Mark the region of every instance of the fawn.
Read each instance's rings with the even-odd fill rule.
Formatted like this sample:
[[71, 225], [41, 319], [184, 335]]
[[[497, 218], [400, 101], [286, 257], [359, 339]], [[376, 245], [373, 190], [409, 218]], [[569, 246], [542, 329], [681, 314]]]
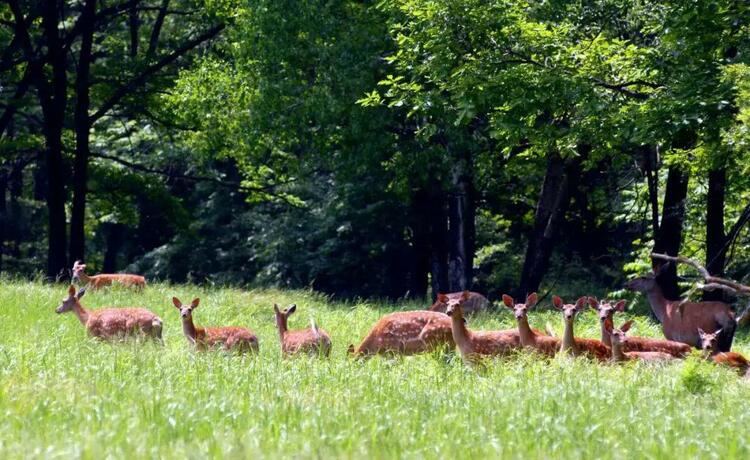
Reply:
[[358, 347], [350, 344], [347, 351], [351, 355], [363, 356], [377, 354], [397, 353], [408, 355], [432, 351], [444, 346], [454, 347], [450, 317], [443, 313], [428, 311], [411, 311], [407, 312], [396, 312], [383, 316], [374, 326]]
[[463, 303], [470, 298], [468, 295], [450, 299], [447, 302], [446, 314], [451, 317], [452, 331], [452, 336], [464, 361], [469, 362], [481, 355], [505, 355], [519, 348], [520, 344], [518, 332], [514, 330], [500, 331], [472, 331], [467, 328], [463, 313]]
[[631, 280], [626, 286], [629, 290], [646, 293], [652, 310], [662, 325], [663, 333], [667, 339], [685, 343], [697, 348], [702, 344], [697, 332], [698, 328], [711, 331], [721, 328], [722, 332], [719, 337], [719, 351], [730, 351], [736, 325], [734, 314], [726, 303], [714, 301], [706, 302], [691, 302], [676, 300], [669, 300], [665, 298], [663, 292], [656, 279], [657, 273], [651, 273]]
[[701, 339], [701, 348], [707, 358], [718, 364], [724, 365], [736, 369], [742, 375], [746, 377], [750, 377], [750, 362], [742, 354], [735, 352], [719, 352], [719, 341], [720, 329], [712, 333], [705, 333], [702, 329], [698, 329], [698, 333]]
[[524, 347], [533, 349], [540, 353], [549, 356], [553, 356], [560, 348], [561, 344], [561, 340], [557, 338], [540, 334], [531, 329], [528, 322], [527, 312], [536, 305], [538, 298], [536, 293], [532, 293], [527, 296], [525, 304], [516, 304], [514, 300], [511, 296], [504, 294], [502, 297], [504, 305], [513, 311], [517, 321], [520, 344]]
[[576, 315], [586, 309], [587, 299], [585, 296], [578, 299], [575, 305], [565, 304], [561, 298], [555, 295], [552, 299], [554, 307], [563, 313], [564, 324], [565, 326], [563, 336], [560, 347], [560, 352], [568, 352], [574, 356], [584, 355], [597, 360], [604, 361], [608, 360], [610, 356], [610, 349], [599, 340], [584, 338], [576, 338], [574, 335], [574, 324]]
[[189, 305], [185, 305], [177, 298], [173, 296], [172, 301], [174, 305], [180, 312], [182, 320], [184, 334], [190, 343], [200, 350], [204, 350], [221, 344], [225, 350], [236, 350], [242, 352], [257, 352], [259, 347], [258, 340], [255, 334], [247, 328], [234, 326], [218, 327], [208, 327], [204, 328], [195, 326], [192, 317], [192, 313], [198, 306], [200, 302], [200, 298], [195, 298]]
[[116, 282], [127, 287], [133, 287], [139, 291], [145, 288], [146, 284], [145, 278], [139, 275], [125, 274], [101, 274], [93, 276], [88, 276], [85, 272], [86, 265], [79, 262], [81, 261], [75, 261], [72, 270], [74, 280], [79, 280], [94, 289], [98, 289], [106, 286], [110, 286]]
[[[490, 304], [488, 299], [484, 296], [476, 292], [468, 291], [468, 297], [462, 304], [462, 309], [465, 314], [472, 314], [481, 311], [487, 310]], [[445, 313], [447, 312], [448, 303], [452, 300], [457, 300], [464, 297], [464, 292], [452, 292], [454, 293], [442, 294], [443, 293], [438, 294], [435, 303], [427, 310]]]
[[103, 339], [136, 335], [144, 335], [152, 338], [158, 342], [162, 342], [162, 320], [156, 315], [150, 311], [142, 308], [106, 308], [94, 310], [86, 310], [79, 301], [84, 295], [87, 289], [83, 288], [77, 292], [74, 286], [70, 285], [68, 289], [68, 297], [63, 299], [61, 305], [57, 307], [56, 313], [61, 314], [72, 310], [91, 336]]
[[[684, 343], [668, 340], [629, 336], [627, 340], [623, 345], [623, 352], [638, 351], [658, 351], [668, 353], [676, 357], [684, 357], [691, 353], [692, 347]], [[612, 322], [615, 312], [622, 312], [625, 310], [626, 300], [620, 300], [614, 304], [607, 302], [600, 302], [594, 297], [589, 297], [588, 301], [591, 308], [597, 311], [601, 326], [602, 342], [607, 346], [611, 347], [611, 337], [605, 326], [605, 322], [608, 318]]]
[[314, 355], [321, 354], [326, 357], [330, 354], [331, 346], [331, 339], [327, 332], [316, 327], [315, 323], [311, 319], [311, 327], [307, 329], [289, 330], [287, 325], [288, 317], [296, 311], [296, 305], [294, 304], [284, 310], [280, 310], [277, 304], [274, 304], [274, 310], [281, 343], [281, 350], [283, 354], [289, 355], [303, 352]]
[[612, 345], [612, 360], [615, 362], [620, 362], [638, 360], [650, 362], [659, 362], [670, 361], [678, 358], [668, 353], [657, 351], [639, 351], [625, 352], [623, 348], [628, 339], [625, 335], [633, 324], [633, 320], [626, 321], [619, 329], [614, 328], [612, 320], [606, 319], [605, 326], [611, 337]]

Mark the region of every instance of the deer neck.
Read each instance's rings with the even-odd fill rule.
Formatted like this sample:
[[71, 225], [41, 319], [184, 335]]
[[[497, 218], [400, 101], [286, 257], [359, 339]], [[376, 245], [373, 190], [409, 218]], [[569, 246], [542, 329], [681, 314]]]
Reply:
[[79, 280], [84, 284], [91, 284], [94, 280], [83, 271], [82, 271], [77, 275]]
[[193, 322], [192, 317], [182, 319], [183, 332], [185, 335], [191, 342], [196, 343], [198, 336], [198, 332]]
[[283, 343], [284, 337], [284, 336], [288, 330], [286, 318], [277, 315], [276, 317], [276, 321], [280, 339]]
[[462, 352], [470, 352], [472, 348], [471, 345], [471, 333], [466, 326], [463, 316], [457, 311], [451, 316], [452, 326], [452, 333], [454, 341]]
[[655, 282], [654, 285], [646, 294], [653, 312], [659, 321], [662, 325], [666, 316], [668, 302], [667, 301], [660, 286]]
[[534, 340], [534, 334], [531, 329], [528, 322], [528, 318], [524, 315], [523, 317], [517, 319], [518, 329], [519, 333], [519, 337], [521, 345], [526, 346], [533, 345], [535, 341]]
[[81, 323], [86, 327], [90, 315], [89, 311], [84, 308], [80, 303], [81, 302], [76, 302], [74, 305], [73, 311]]
[[627, 357], [623, 351], [622, 347], [623, 349], [622, 343], [617, 343], [616, 345], [614, 341], [613, 340], [611, 349], [612, 351], [612, 357], [614, 361], [626, 361]]
[[602, 342], [606, 346], [611, 348], [612, 346], [611, 336], [609, 332], [606, 330], [605, 323], [600, 321]]
[[572, 317], [570, 320], [566, 319], [564, 320], [565, 326], [560, 349], [562, 351], [572, 351], [574, 354], [577, 350], [576, 349], [573, 328], [574, 319]]

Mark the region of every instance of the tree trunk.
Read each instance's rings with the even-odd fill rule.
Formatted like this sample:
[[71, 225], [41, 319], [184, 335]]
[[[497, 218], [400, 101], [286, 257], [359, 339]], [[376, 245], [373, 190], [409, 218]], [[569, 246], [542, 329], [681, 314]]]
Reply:
[[[566, 168], [572, 168], [574, 164], [566, 165], [566, 161], [557, 154], [552, 154], [549, 158], [545, 175], [535, 213], [534, 226], [528, 243], [521, 275], [519, 286], [514, 295], [521, 300], [529, 293], [537, 291], [543, 278], [547, 271], [558, 232], [558, 228], [563, 220], [570, 201], [570, 178], [576, 173], [572, 170], [566, 173]], [[578, 159], [574, 162], [578, 165]]]
[[448, 281], [448, 255], [447, 242], [448, 230], [447, 226], [448, 222], [444, 194], [439, 185], [434, 185], [432, 196], [432, 210], [430, 213], [429, 235], [431, 252], [430, 261], [431, 284], [433, 301], [434, 301], [438, 293], [443, 293], [450, 292], [450, 287]]
[[52, 84], [47, 83], [45, 75], [37, 75], [37, 84], [43, 115], [43, 133], [47, 150], [46, 161], [47, 172], [48, 244], [47, 276], [55, 281], [66, 268], [67, 261], [64, 183], [62, 135], [66, 108], [67, 91], [66, 54], [59, 35], [59, 20], [57, 2], [49, 1], [43, 4], [42, 21], [48, 52], [48, 60], [52, 67]]
[[471, 173], [471, 159], [469, 155], [455, 163], [453, 174], [453, 192], [449, 195], [448, 212], [449, 223], [448, 234], [448, 289], [452, 292], [456, 292], [470, 289], [472, 284], [475, 237], [475, 207], [473, 185], [473, 179]]
[[6, 232], [6, 254], [16, 259], [20, 258], [21, 253], [20, 251], [22, 232], [23, 217], [21, 213], [21, 207], [20, 202], [23, 191], [23, 174], [26, 164], [21, 163], [12, 169], [9, 178], [8, 188], [9, 194], [9, 203], [7, 211]]
[[[681, 246], [689, 176], [677, 167], [673, 166], [669, 168], [660, 225], [653, 252], [664, 253], [673, 256], [677, 256]], [[660, 270], [657, 280], [663, 291], [666, 298], [672, 300], [680, 299], [680, 293], [677, 281], [677, 271], [674, 263]], [[654, 269], [660, 269], [661, 263], [657, 261], [653, 261]]]
[[653, 147], [649, 146], [642, 150], [643, 157], [643, 168], [646, 175], [648, 188], [651, 213], [652, 236], [655, 240], [659, 232], [659, 218], [658, 195], [658, 163], [657, 152]]
[[81, 47], [78, 62], [78, 69], [76, 77], [76, 101], [74, 122], [75, 126], [76, 145], [74, 165], [73, 186], [73, 200], [71, 218], [70, 243], [70, 265], [76, 260], [84, 260], [85, 252], [85, 215], [89, 153], [90, 120], [89, 115], [90, 98], [89, 93], [90, 68], [92, 56], [92, 45], [94, 29], [94, 19], [96, 7], [96, 0], [86, 0], [82, 13]]
[[[724, 222], [724, 211], [726, 184], [726, 172], [724, 168], [709, 170], [706, 215], [706, 268], [710, 274], [721, 277], [724, 273], [727, 249]], [[723, 300], [723, 291], [704, 291], [703, 300]]]
[[8, 220], [8, 217], [6, 201], [6, 191], [8, 187], [8, 176], [4, 172], [0, 171], [0, 274], [3, 270], [3, 261], [5, 250], [6, 232], [6, 228]]
[[426, 297], [428, 285], [428, 279], [430, 271], [430, 225], [432, 202], [429, 192], [424, 190], [419, 190], [413, 194], [409, 218], [410, 218], [412, 254], [413, 258], [409, 287], [409, 297], [417, 299], [423, 299]]

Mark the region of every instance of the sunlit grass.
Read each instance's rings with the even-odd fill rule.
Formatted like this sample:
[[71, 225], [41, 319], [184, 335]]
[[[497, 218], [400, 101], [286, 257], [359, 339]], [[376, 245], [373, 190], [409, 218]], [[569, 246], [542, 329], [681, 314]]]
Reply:
[[[452, 352], [404, 358], [349, 360], [345, 346], [359, 341], [378, 317], [394, 306], [334, 303], [304, 291], [205, 289], [188, 286], [150, 285], [142, 295], [121, 289], [88, 293], [82, 302], [88, 307], [147, 306], [164, 319], [164, 347], [147, 342], [102, 343], [89, 338], [73, 314], [54, 314], [65, 287], [5, 281], [0, 290], [0, 457], [89, 458], [196, 458], [210, 456], [238, 458], [277, 457], [474, 458], [478, 457], [541, 458], [750, 458], [750, 441], [748, 437], [750, 385], [732, 373], [695, 359], [664, 367], [640, 365], [608, 366], [563, 357], [548, 362], [524, 354], [487, 363], [480, 372], [467, 368]], [[177, 309], [170, 305], [172, 294], [187, 302], [198, 295], [203, 300], [194, 317], [202, 325], [245, 325], [256, 331], [261, 341], [259, 357], [193, 352], [182, 335]], [[334, 344], [331, 359], [281, 359], [272, 303], [297, 303], [299, 312], [289, 320], [292, 328], [307, 327], [310, 317], [330, 333]], [[470, 320], [470, 327], [480, 329], [512, 327], [514, 321], [508, 311], [495, 311]], [[591, 311], [578, 319], [578, 334], [597, 338], [599, 329]], [[548, 321], [561, 333], [559, 313], [539, 312], [531, 314], [532, 326], [543, 328]], [[633, 333], [658, 336], [658, 326], [639, 316]], [[746, 336], [739, 337], [735, 350], [750, 352]]]

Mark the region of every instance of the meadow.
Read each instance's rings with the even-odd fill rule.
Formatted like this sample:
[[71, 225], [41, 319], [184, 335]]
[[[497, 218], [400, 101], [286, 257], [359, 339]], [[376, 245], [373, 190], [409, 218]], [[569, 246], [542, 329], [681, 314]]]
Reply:
[[[750, 384], [731, 373], [694, 357], [668, 366], [633, 364], [615, 366], [562, 357], [547, 361], [524, 353], [505, 359], [487, 361], [482, 369], [467, 368], [452, 350], [420, 356], [355, 360], [346, 357], [346, 345], [358, 342], [381, 315], [398, 308], [418, 309], [424, 304], [392, 305], [376, 302], [340, 303], [307, 291], [249, 290], [152, 284], [141, 294], [117, 288], [87, 294], [81, 302], [90, 309], [106, 306], [146, 306], [164, 319], [164, 346], [136, 341], [108, 344], [89, 338], [73, 313], [58, 315], [53, 311], [65, 294], [65, 286], [4, 280], [0, 293], [0, 458], [243, 458], [284, 457], [307, 458], [591, 458], [750, 458], [749, 414]], [[202, 297], [194, 319], [200, 325], [244, 325], [253, 329], [260, 338], [260, 355], [248, 356], [194, 352], [182, 334], [178, 312], [169, 301], [173, 294], [185, 301]], [[292, 328], [307, 327], [311, 317], [333, 337], [331, 359], [281, 357], [272, 306], [297, 303], [299, 312], [289, 321]], [[468, 320], [471, 329], [511, 328], [515, 323], [509, 311], [497, 309]], [[561, 334], [561, 315], [546, 309], [529, 315], [533, 326], [543, 328], [548, 321]], [[599, 329], [592, 311], [577, 320], [577, 335], [599, 337]], [[633, 334], [660, 336], [659, 327], [646, 316], [637, 316]], [[750, 341], [744, 332], [739, 332], [734, 349], [750, 355]]]

